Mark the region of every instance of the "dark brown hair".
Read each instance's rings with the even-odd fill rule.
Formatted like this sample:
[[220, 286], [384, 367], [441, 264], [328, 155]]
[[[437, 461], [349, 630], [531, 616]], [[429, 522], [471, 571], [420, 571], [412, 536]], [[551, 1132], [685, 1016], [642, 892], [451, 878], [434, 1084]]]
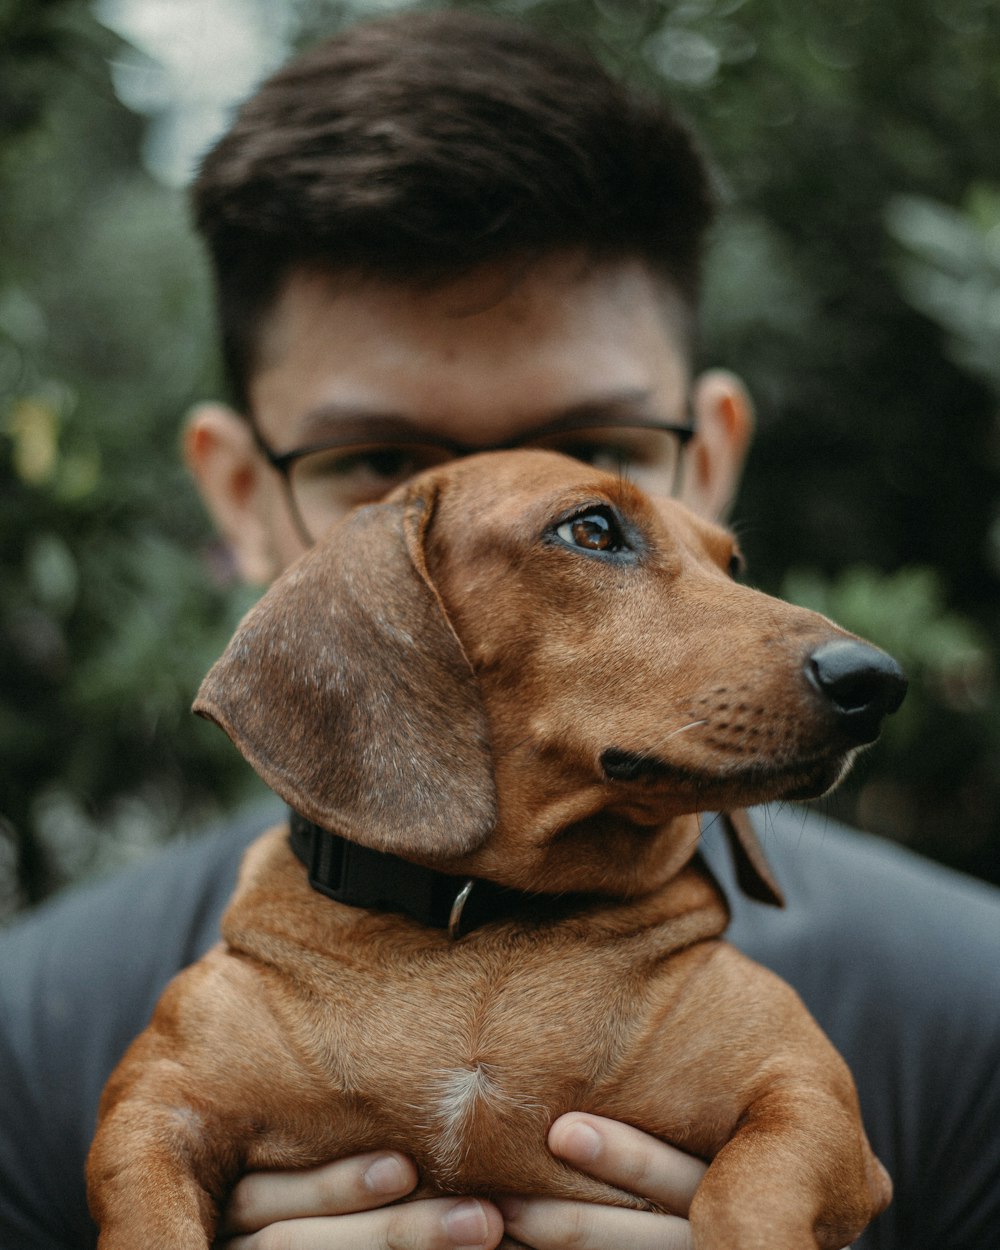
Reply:
[[215, 272], [225, 359], [236, 402], [244, 407], [259, 327], [288, 273], [298, 266], [317, 265], [411, 283], [442, 281], [490, 260], [581, 247], [595, 257], [639, 256], [670, 281], [692, 308], [695, 302], [703, 235], [712, 213], [708, 179], [688, 132], [659, 104], [633, 96], [587, 55], [552, 43], [529, 28], [460, 11], [406, 13], [350, 28], [291, 61], [244, 105], [231, 129], [207, 155], [192, 191], [197, 224], [207, 243]]

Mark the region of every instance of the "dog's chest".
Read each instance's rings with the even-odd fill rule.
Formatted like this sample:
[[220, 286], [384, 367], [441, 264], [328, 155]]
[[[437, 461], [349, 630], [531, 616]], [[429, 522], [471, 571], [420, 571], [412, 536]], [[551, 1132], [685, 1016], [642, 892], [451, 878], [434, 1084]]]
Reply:
[[492, 1179], [531, 1171], [530, 1161], [543, 1149], [548, 1126], [560, 1112], [588, 1104], [596, 1087], [612, 1078], [628, 1051], [641, 1011], [642, 991], [618, 959], [568, 950], [553, 960], [551, 950], [534, 952], [528, 942], [491, 952], [480, 943], [476, 949], [452, 945], [379, 967], [332, 961], [323, 1008], [315, 998], [308, 1038], [300, 1037], [329, 1074], [330, 1083], [349, 1104], [365, 1111], [357, 1120], [380, 1146], [394, 1144], [418, 1156], [423, 1171], [441, 1187], [470, 1184], [478, 1176]]
[[[277, 839], [260, 842], [262, 864], [282, 873], [250, 870], [222, 925], [230, 951], [258, 965], [257, 993], [298, 1063], [303, 1112], [317, 1138], [317, 1159], [392, 1146], [416, 1158], [423, 1178], [441, 1190], [536, 1192], [540, 1176], [554, 1166], [545, 1145], [548, 1127], [559, 1114], [574, 1109], [611, 1112], [653, 1018], [669, 1011], [694, 971], [689, 955], [723, 929], [726, 915], [712, 883], [689, 870], [660, 897], [626, 912], [615, 906], [604, 919], [592, 914], [533, 928], [515, 923], [485, 927], [456, 942], [392, 916], [348, 911], [301, 887], [301, 869]], [[273, 888], [276, 878], [288, 881], [281, 895]]]

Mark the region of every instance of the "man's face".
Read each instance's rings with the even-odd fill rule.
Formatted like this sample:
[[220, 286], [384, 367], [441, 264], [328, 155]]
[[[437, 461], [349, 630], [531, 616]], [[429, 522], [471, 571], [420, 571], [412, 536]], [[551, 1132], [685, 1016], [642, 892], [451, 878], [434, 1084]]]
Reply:
[[[580, 411], [616, 423], [640, 421], [687, 422], [691, 389], [678, 305], [638, 260], [588, 264], [579, 255], [567, 253], [522, 266], [509, 263], [486, 266], [446, 285], [420, 289], [341, 275], [297, 271], [287, 283], [266, 326], [249, 392], [252, 416], [264, 441], [277, 453], [321, 443], [343, 435], [376, 441], [401, 428], [478, 447], [522, 437]], [[290, 515], [279, 474], [254, 450], [258, 462], [251, 490], [243, 481], [240, 505], [254, 514], [242, 526], [222, 517], [217, 497], [221, 475], [205, 473], [194, 438], [189, 438], [189, 458], [208, 501], [237, 550], [245, 573], [258, 579], [272, 576], [302, 552], [304, 544]], [[697, 495], [698, 472], [687, 488]], [[253, 541], [257, 554], [240, 549]]]

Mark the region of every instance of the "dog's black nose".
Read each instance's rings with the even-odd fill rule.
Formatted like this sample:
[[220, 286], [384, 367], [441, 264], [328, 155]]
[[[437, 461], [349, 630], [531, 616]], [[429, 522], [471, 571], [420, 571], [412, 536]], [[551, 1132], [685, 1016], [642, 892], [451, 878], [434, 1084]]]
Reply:
[[883, 717], [898, 710], [906, 693], [908, 682], [897, 662], [884, 652], [868, 644], [850, 639], [839, 639], [821, 645], [807, 657], [806, 675], [818, 691], [825, 697], [836, 716], [840, 728], [859, 746], [872, 742], [878, 737]]

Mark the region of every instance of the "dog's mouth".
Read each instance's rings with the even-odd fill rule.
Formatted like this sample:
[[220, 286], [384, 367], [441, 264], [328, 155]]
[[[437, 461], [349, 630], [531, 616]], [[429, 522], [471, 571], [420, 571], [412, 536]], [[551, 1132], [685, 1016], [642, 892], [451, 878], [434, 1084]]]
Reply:
[[816, 798], [833, 788], [848, 771], [856, 750], [833, 751], [781, 763], [755, 762], [705, 770], [674, 764], [652, 755], [609, 747], [600, 755], [600, 765], [607, 780], [625, 784], [631, 793], [628, 797], [655, 799], [661, 796], [684, 802], [696, 802], [696, 811], [718, 806], [747, 806], [775, 800], [802, 800]]

